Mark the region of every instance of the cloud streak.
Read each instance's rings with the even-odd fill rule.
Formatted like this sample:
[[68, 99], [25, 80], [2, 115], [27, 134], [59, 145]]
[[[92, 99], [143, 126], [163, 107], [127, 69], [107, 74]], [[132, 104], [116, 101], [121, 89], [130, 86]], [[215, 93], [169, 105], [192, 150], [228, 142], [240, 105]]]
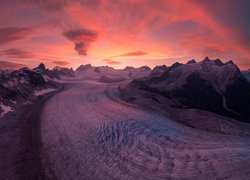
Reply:
[[9, 69], [10, 70], [15, 69], [19, 69], [26, 66], [27, 65], [16, 63], [5, 61], [0, 61], [0, 69], [4, 69], [2, 70]]
[[53, 61], [54, 64], [62, 66], [65, 66], [70, 64], [70, 62], [64, 61]]
[[142, 56], [147, 55], [147, 53], [143, 51], [134, 51], [130, 52], [120, 55], [121, 56]]
[[120, 65], [121, 63], [121, 62], [110, 59], [103, 59], [104, 62], [109, 65]]
[[30, 28], [24, 27], [3, 27], [5, 28], [0, 28], [0, 45], [23, 39], [31, 34], [34, 31]]
[[24, 51], [20, 49], [13, 48], [9, 49], [0, 51], [0, 56], [2, 56], [13, 59], [29, 59], [34, 57], [35, 56], [31, 53], [26, 51]]

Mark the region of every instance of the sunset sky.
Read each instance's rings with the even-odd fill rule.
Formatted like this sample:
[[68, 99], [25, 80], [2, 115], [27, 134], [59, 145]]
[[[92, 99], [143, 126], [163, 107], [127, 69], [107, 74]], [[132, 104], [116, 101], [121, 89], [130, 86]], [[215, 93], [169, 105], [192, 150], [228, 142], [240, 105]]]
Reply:
[[50, 68], [56, 66], [77, 67], [82, 64], [107, 65], [117, 68], [122, 68], [126, 66], [140, 66], [147, 65], [151, 67], [164, 64], [170, 65], [177, 61], [184, 62], [190, 59], [202, 60], [206, 55], [212, 59], [221, 58], [224, 62], [231, 59], [242, 69], [250, 69], [250, 0], [244, 0], [128, 0], [0, 0], [0, 68], [19, 68], [24, 66], [35, 67], [42, 61]]

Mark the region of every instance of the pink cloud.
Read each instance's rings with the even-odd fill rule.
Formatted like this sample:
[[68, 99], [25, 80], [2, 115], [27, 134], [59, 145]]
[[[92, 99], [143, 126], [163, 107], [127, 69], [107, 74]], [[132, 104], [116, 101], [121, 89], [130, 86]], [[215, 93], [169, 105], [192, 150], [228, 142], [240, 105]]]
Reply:
[[5, 28], [0, 28], [0, 44], [4, 44], [19, 40], [23, 39], [31, 34], [34, 31], [30, 28], [24, 27], [3, 27]]
[[13, 69], [19, 69], [26, 66], [27, 65], [16, 63], [5, 61], [0, 61], [0, 69], [8, 69], [12, 70]]

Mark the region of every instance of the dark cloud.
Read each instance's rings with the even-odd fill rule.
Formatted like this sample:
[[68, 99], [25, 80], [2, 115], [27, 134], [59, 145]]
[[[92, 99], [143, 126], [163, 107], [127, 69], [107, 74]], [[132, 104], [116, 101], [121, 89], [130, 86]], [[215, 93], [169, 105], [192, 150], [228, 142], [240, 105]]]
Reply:
[[66, 38], [75, 43], [75, 48], [74, 48], [78, 53], [79, 55], [83, 55], [83, 56], [87, 55], [87, 50], [91, 42], [95, 41], [97, 38], [97, 32], [93, 30], [87, 29], [74, 29], [76, 30], [71, 30], [66, 32], [63, 34]]
[[30, 6], [34, 8], [35, 7], [44, 9], [44, 10], [53, 12], [63, 10], [64, 8], [73, 4], [81, 5], [82, 6], [86, 6], [92, 8], [97, 6], [100, 4], [100, 0], [18, 0], [20, 3], [25, 5], [26, 6]]
[[104, 62], [106, 62], [106, 64], [113, 65], [120, 65], [121, 63], [117, 61], [115, 61], [111, 59], [103, 59]]
[[31, 6], [33, 7], [35, 6], [39, 8], [42, 8], [49, 11], [54, 11], [61, 10], [71, 2], [68, 0], [20, 0], [18, 1], [27, 6]]
[[26, 51], [24, 51], [20, 49], [13, 48], [9, 49], [0, 51], [0, 56], [4, 56], [8, 58], [12, 58], [25, 59], [32, 58], [35, 56], [31, 53]]
[[250, 44], [250, 25], [249, 21], [250, 17], [250, 13], [249, 9], [250, 5], [250, 1], [248, 0], [242, 0], [238, 1], [234, 0], [216, 0], [212, 1], [202, 0], [193, 0], [207, 11], [208, 13], [213, 19], [213, 20], [230, 32], [228, 34], [227, 32], [227, 37], [233, 41], [235, 43], [234, 46], [241, 46], [250, 56], [249, 52]]
[[0, 69], [4, 70], [7, 69], [19, 69], [26, 66], [27, 65], [16, 63], [5, 61], [0, 61]]
[[54, 64], [63, 66], [71, 64], [69, 62], [65, 61], [53, 61]]
[[31, 28], [19, 27], [6, 27], [4, 28], [0, 28], [0, 45], [3, 44], [19, 40], [23, 39], [27, 36], [31, 34], [33, 30]]
[[121, 56], [142, 56], [148, 54], [146, 52], [142, 51], [134, 51], [130, 52], [120, 55]]
[[74, 48], [78, 53], [80, 55], [86, 56], [87, 54], [87, 50], [85, 48], [85, 44], [82, 42], [78, 42], [80, 43], [75, 43], [75, 48]]

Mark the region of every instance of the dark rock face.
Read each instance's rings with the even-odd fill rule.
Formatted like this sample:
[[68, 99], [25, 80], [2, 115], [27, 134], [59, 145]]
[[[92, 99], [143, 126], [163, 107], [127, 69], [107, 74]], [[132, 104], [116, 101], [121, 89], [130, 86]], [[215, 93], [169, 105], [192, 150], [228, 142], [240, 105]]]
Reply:
[[46, 70], [45, 66], [42, 62], [38, 67], [40, 69], [44, 71]]
[[206, 56], [203, 61], [204, 62], [205, 62], [208, 61], [206, 62], [212, 61]]
[[51, 78], [54, 79], [61, 79], [59, 73], [55, 71], [51, 70], [46, 70], [48, 71], [44, 72], [44, 75], [46, 75]]
[[224, 94], [224, 95], [226, 99], [227, 107], [231, 109], [232, 111], [236, 112], [239, 117], [244, 120], [250, 122], [250, 85], [246, 80], [245, 78], [241, 77], [236, 79], [235, 78], [234, 83], [233, 83], [227, 86], [226, 90]]
[[172, 70], [173, 69], [175, 69], [183, 65], [184, 64], [182, 64], [178, 62], [175, 63], [171, 66], [168, 68]]
[[249, 70], [243, 71], [241, 72], [248, 82], [250, 83], [250, 68]]
[[94, 72], [99, 73], [101, 72], [99, 68], [97, 66], [94, 70]]
[[45, 81], [42, 75], [34, 71], [28, 70], [24, 70], [25, 73], [27, 73], [30, 83], [37, 86], [44, 86], [46, 82]]
[[214, 59], [214, 63], [219, 66], [223, 66], [224, 65], [220, 59], [216, 59], [215, 61]]
[[22, 69], [14, 71], [6, 75], [1, 76], [0, 83], [0, 93], [2, 98], [6, 101], [11, 100], [15, 100], [19, 98], [26, 98], [30, 96], [36, 88], [42, 88], [46, 86], [47, 85], [41, 73], [39, 73], [33, 70], [31, 70], [27, 68], [22, 68]]
[[50, 71], [54, 72], [54, 74], [60, 78], [60, 76], [69, 77], [74, 77], [74, 73], [73, 69], [64, 68], [58, 67], [57, 67], [52, 70]]
[[154, 68], [153, 69], [151, 73], [152, 76], [156, 75], [160, 75], [168, 69], [169, 68], [165, 65], [161, 65], [163, 66], [157, 66]]
[[189, 76], [188, 77], [186, 82], [183, 86], [182, 88], [179, 88], [173, 91], [173, 96], [177, 98], [183, 104], [193, 108], [203, 109], [215, 112], [220, 113], [224, 111], [223, 106], [223, 99], [221, 95], [215, 90], [211, 83], [210, 83], [206, 80], [201, 78], [199, 74], [195, 73], [194, 73]]
[[102, 76], [99, 80], [100, 82], [109, 83], [113, 83], [120, 82], [126, 80], [122, 77], [114, 77], [110, 78], [112, 77]]
[[45, 75], [53, 79], [61, 79], [61, 76], [70, 77], [74, 77], [74, 71], [71, 67], [71, 69], [59, 67], [56, 67], [52, 70], [46, 69], [44, 64], [42, 62], [39, 66], [33, 69], [34, 71], [43, 75]]
[[39, 67], [34, 68], [33, 70], [37, 71], [42, 72], [46, 71], [46, 68], [44, 64], [42, 63], [41, 63], [37, 66]]
[[139, 68], [141, 71], [150, 71], [151, 69], [151, 68], [147, 66], [143, 66]]
[[184, 107], [200, 109], [210, 111], [222, 115], [231, 117], [243, 121], [250, 122], [250, 84], [242, 74], [237, 66], [231, 61], [224, 64], [218, 59], [213, 61], [206, 57], [202, 62], [196, 63], [192, 62], [184, 65], [179, 63], [174, 64], [166, 70], [159, 76], [150, 75], [149, 77], [132, 81], [130, 86], [159, 94], [173, 101], [181, 103]]

